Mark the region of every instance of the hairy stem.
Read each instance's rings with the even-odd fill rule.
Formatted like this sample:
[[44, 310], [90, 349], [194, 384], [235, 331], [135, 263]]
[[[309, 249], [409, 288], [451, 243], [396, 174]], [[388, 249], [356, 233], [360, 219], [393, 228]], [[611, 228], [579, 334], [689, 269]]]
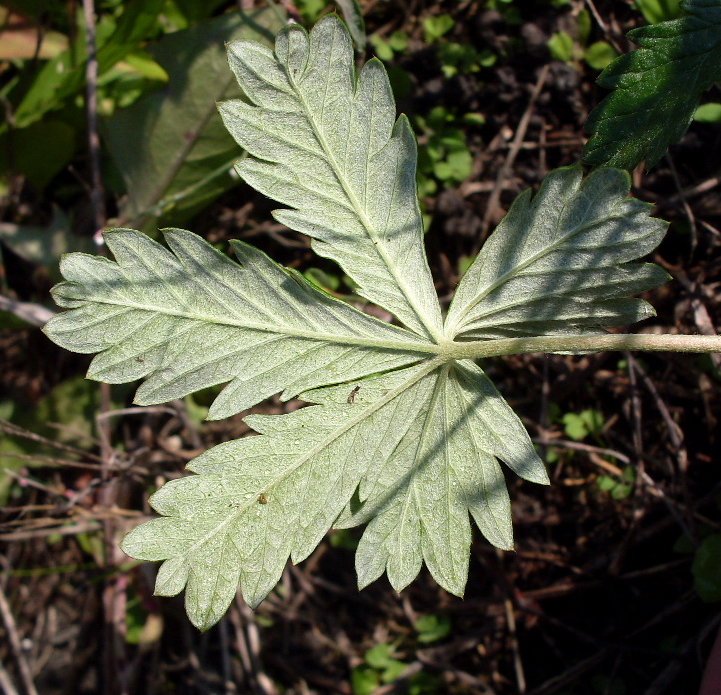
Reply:
[[628, 334], [609, 334], [586, 336], [565, 335], [487, 340], [483, 341], [446, 343], [441, 353], [444, 357], [456, 359], [468, 358], [472, 359], [512, 354], [531, 353], [588, 352], [611, 350], [616, 351], [653, 351], [710, 353], [721, 352], [721, 336], [688, 335]]

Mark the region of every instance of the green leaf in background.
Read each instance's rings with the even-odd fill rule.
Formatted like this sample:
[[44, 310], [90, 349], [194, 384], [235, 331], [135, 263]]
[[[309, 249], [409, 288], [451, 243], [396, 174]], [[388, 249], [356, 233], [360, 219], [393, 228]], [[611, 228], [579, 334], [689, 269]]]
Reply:
[[655, 24], [660, 22], [672, 20], [680, 17], [683, 13], [681, 9], [679, 0], [635, 0], [635, 4], [646, 20], [650, 24]]
[[696, 551], [692, 566], [692, 572], [694, 579], [694, 588], [703, 601], [710, 603], [721, 601], [721, 534], [713, 533], [705, 537]]
[[388, 61], [392, 60], [395, 54], [405, 51], [409, 45], [409, 39], [407, 34], [402, 31], [395, 31], [388, 36], [385, 40], [377, 34], [373, 34], [370, 38], [370, 42], [374, 49], [376, 57], [384, 61]]
[[473, 161], [471, 153], [466, 149], [463, 149], [449, 152], [445, 158], [435, 163], [433, 167], [433, 174], [440, 180], [451, 184], [461, 182], [468, 178], [472, 172], [472, 165]]
[[455, 21], [449, 14], [442, 14], [425, 18], [422, 23], [424, 34], [424, 39], [426, 43], [433, 43], [437, 41], [453, 28]]
[[695, 113], [694, 118], [696, 121], [706, 123], [721, 123], [721, 103], [711, 102], [702, 105], [698, 107]]
[[373, 668], [366, 666], [358, 666], [352, 670], [350, 679], [353, 695], [372, 695], [377, 689], [380, 684], [380, 678], [378, 672]]
[[[100, 407], [100, 392], [97, 385], [81, 377], [61, 382], [33, 407], [10, 401], [0, 401], [0, 416], [17, 426], [55, 442], [84, 447], [95, 438], [95, 419]], [[56, 455], [57, 451], [49, 446], [30, 439], [8, 435], [0, 430], [0, 503], [4, 503], [13, 478], [4, 473], [3, 469], [15, 470], [36, 465], [44, 465], [42, 461], [35, 463], [26, 459], [13, 458], [10, 454], [39, 455]], [[111, 408], [122, 408], [131, 389], [128, 385], [113, 386]]]
[[[200, 2], [197, 0], [173, 0], [173, 3], [182, 14], [184, 20], [189, 25], [193, 25], [207, 19], [212, 16], [221, 5], [225, 4], [225, 0], [204, 0]], [[185, 26], [177, 28], [188, 28]]]
[[[85, 82], [85, 67], [86, 55], [84, 41], [84, 27], [82, 12], [78, 13], [79, 30], [77, 43], [46, 64], [34, 79], [29, 89], [15, 111], [14, 116], [15, 127], [20, 128], [27, 126], [43, 117], [48, 111], [58, 107], [69, 97], [83, 89]], [[103, 40], [102, 26], [98, 26], [98, 74], [102, 75], [137, 48], [139, 43], [157, 26], [157, 18], [165, 0], [135, 0], [128, 3], [107, 39]]]
[[364, 53], [366, 46], [366, 35], [365, 24], [361, 8], [357, 0], [336, 0], [336, 3], [340, 9], [343, 17], [356, 49], [357, 53]]
[[308, 24], [314, 24], [327, 8], [328, 4], [327, 0], [297, 0], [295, 5], [304, 22]]
[[167, 72], [143, 50], [138, 49], [126, 56], [123, 62], [133, 70], [146, 79], [162, 82], [167, 82], [169, 78]]
[[598, 410], [592, 409], [588, 409], [578, 413], [571, 412], [564, 414], [561, 420], [564, 426], [564, 431], [567, 436], [575, 441], [580, 441], [586, 438], [590, 434], [599, 434], [602, 430], [604, 423], [603, 416]]
[[585, 46], [588, 44], [592, 29], [592, 20], [589, 10], [583, 9], [578, 12], [577, 23], [578, 37], [581, 44]]
[[423, 643], [429, 643], [443, 639], [450, 634], [451, 628], [451, 620], [446, 616], [440, 616], [429, 614], [420, 617], [414, 624], [414, 628], [418, 634], [417, 641]]
[[596, 482], [600, 490], [609, 494], [614, 500], [620, 500], [628, 498], [633, 491], [636, 478], [636, 470], [631, 466], [626, 466], [623, 470], [620, 479], [614, 476], [602, 475], [597, 478]]
[[4, 222], [0, 223], [0, 241], [23, 259], [33, 264], [47, 269], [53, 278], [60, 278], [57, 265], [63, 254], [77, 251], [91, 253], [96, 250], [96, 246], [91, 238], [78, 237], [72, 233], [70, 221], [60, 208], [56, 207], [53, 210], [53, 219], [48, 226], [23, 225]]
[[552, 57], [556, 60], [567, 62], [573, 60], [574, 50], [574, 42], [572, 37], [566, 32], [559, 32], [552, 35], [547, 44]]
[[584, 60], [590, 67], [596, 70], [604, 70], [618, 55], [615, 49], [608, 43], [604, 41], [599, 41], [590, 45], [586, 50], [584, 54]]
[[437, 52], [442, 71], [445, 77], [449, 79], [459, 73], [466, 74], [479, 71], [483, 67], [492, 67], [497, 60], [497, 55], [487, 49], [479, 52], [471, 44], [445, 41], [438, 46]]
[[675, 20], [636, 29], [627, 35], [640, 48], [616, 59], [606, 68], [597, 81], [603, 87], [614, 90], [590, 114], [585, 126], [593, 135], [584, 149], [584, 161], [593, 165], [605, 165], [632, 169], [645, 159], [647, 168], [654, 166], [664, 154], [668, 146], [681, 138], [692, 120], [702, 92], [721, 79], [721, 2], [717, 0], [687, 0], [680, 5], [689, 15]]
[[[59, 172], [65, 168], [74, 155], [76, 146], [76, 132], [72, 126], [60, 120], [48, 118], [40, 122], [36, 122], [25, 128], [6, 130], [0, 136], [0, 179], [10, 172], [23, 175], [34, 186], [37, 191], [41, 191]], [[12, 151], [12, 162], [8, 157]]]
[[240, 94], [228, 66], [223, 44], [242, 37], [269, 43], [280, 22], [271, 10], [266, 9], [249, 14], [234, 12], [203, 23], [193, 28], [165, 36], [147, 51], [169, 74], [169, 82], [163, 89], [143, 97], [126, 109], [116, 111], [108, 123], [105, 133], [110, 152], [126, 184], [128, 196], [120, 211], [120, 218], [148, 229], [156, 227], [159, 216], [165, 224], [179, 224], [236, 183], [230, 176], [233, 162], [238, 158], [238, 150], [217, 114], [216, 101]]
[[364, 658], [366, 663], [373, 668], [380, 672], [380, 680], [384, 683], [390, 683], [397, 679], [409, 665], [393, 657], [396, 650], [394, 644], [380, 643], [365, 652]]

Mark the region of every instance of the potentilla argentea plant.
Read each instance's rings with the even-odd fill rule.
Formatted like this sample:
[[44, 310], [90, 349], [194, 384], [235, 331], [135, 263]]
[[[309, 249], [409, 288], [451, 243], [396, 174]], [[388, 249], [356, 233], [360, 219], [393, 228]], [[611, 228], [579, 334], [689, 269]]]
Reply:
[[187, 230], [165, 230], [167, 249], [134, 230], [114, 229], [104, 235], [116, 261], [75, 253], [62, 259], [63, 282], [53, 290], [57, 302], [68, 310], [48, 323], [46, 333], [57, 343], [77, 352], [97, 353], [87, 376], [115, 384], [147, 377], [135, 396], [138, 404], [155, 404], [229, 381], [210, 409], [211, 420], [233, 415], [280, 391], [284, 399], [298, 397], [312, 405], [288, 414], [245, 419], [259, 434], [216, 446], [189, 463], [194, 475], [167, 483], [150, 500], [160, 517], [139, 526], [124, 539], [123, 550], [135, 558], [161, 561], [155, 593], [172, 596], [185, 588], [188, 616], [202, 630], [220, 620], [240, 586], [246, 602], [255, 607], [276, 584], [288, 559], [298, 563], [310, 554], [329, 529], [367, 524], [355, 557], [360, 588], [386, 573], [395, 590], [409, 585], [425, 562], [434, 578], [450, 592], [462, 596], [467, 576], [472, 518], [485, 537], [498, 548], [513, 548], [510, 503], [499, 461], [530, 482], [547, 484], [547, 474], [520, 420], [474, 360], [483, 357], [521, 352], [572, 352], [611, 348], [709, 351], [721, 345], [711, 337], [609, 335], [602, 327], [625, 325], [653, 315], [651, 306], [629, 296], [666, 282], [666, 273], [654, 265], [630, 262], [657, 247], [666, 224], [648, 216], [648, 205], [628, 197], [629, 175], [616, 169], [598, 169], [583, 182], [580, 168], [558, 169], [547, 176], [535, 198], [528, 190], [519, 197], [462, 280], [444, 318], [425, 256], [415, 182], [416, 145], [406, 117], [398, 118], [384, 67], [371, 59], [356, 77], [351, 41], [340, 19], [328, 16], [310, 33], [295, 25], [280, 32], [274, 51], [249, 41], [229, 45], [230, 65], [248, 99], [219, 105], [227, 128], [249, 155], [235, 167], [245, 181], [286, 207], [273, 213], [278, 221], [311, 237], [314, 251], [339, 263], [365, 298], [392, 313], [403, 327], [384, 323], [322, 292], [246, 243], [232, 242], [236, 263]]

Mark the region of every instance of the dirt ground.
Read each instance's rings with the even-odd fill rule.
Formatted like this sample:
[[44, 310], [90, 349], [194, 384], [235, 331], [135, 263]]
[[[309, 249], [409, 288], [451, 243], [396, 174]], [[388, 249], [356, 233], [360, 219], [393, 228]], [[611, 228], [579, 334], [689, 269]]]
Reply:
[[[125, 532], [150, 514], [147, 496], [165, 481], [181, 475], [188, 460], [210, 446], [249, 433], [241, 414], [226, 421], [197, 423], [185, 402], [103, 417], [85, 445], [46, 445], [44, 464], [21, 472], [0, 518], [0, 664], [0, 691], [48, 695], [257, 693], [261, 694], [446, 693], [551, 695], [651, 695], [695, 693], [719, 620], [718, 604], [705, 604], [693, 589], [694, 547], [719, 526], [721, 393], [718, 363], [688, 355], [603, 353], [583, 356], [515, 356], [495, 359], [483, 365], [548, 457], [552, 485], [543, 488], [507, 476], [514, 510], [516, 552], [499, 552], [476, 534], [465, 598], [450, 596], [424, 572], [405, 592], [395, 593], [384, 578], [358, 592], [351, 548], [361, 532], [331, 533], [305, 563], [287, 567], [279, 586], [254, 613], [238, 598], [221, 624], [202, 635], [187, 622], [181, 598], [152, 597], [155, 565], [130, 561], [116, 547]], [[537, 184], [551, 168], [577, 163], [586, 137], [582, 122], [605, 92], [593, 83], [599, 73], [583, 62], [553, 61], [546, 44], [554, 32], [572, 30], [574, 13], [585, 4], [518, 3], [520, 24], [480, 2], [362, 2], [369, 33], [407, 32], [410, 47], [392, 63], [409, 74], [411, 87], [398, 106], [413, 117], [440, 105], [458, 114], [481, 113], [484, 120], [467, 127], [473, 170], [467, 181], [438, 190], [423, 201], [431, 220], [426, 249], [440, 296], [447, 302], [458, 280], [462, 259], [473, 256], [520, 190]], [[696, 123], [652, 171], [635, 170], [633, 195], [654, 205], [653, 214], [672, 222], [667, 237], [650, 259], [664, 267], [674, 280], [646, 296], [659, 314], [633, 330], [685, 333], [717, 332], [721, 321], [721, 127]], [[215, 244], [234, 237], [249, 240], [289, 267], [323, 267], [304, 238], [271, 221], [272, 203], [242, 185], [218, 200], [190, 226]], [[55, 385], [84, 373], [88, 360], [56, 349], [35, 327], [0, 331], [1, 395], [28, 404], [36, 403]], [[504, 53], [492, 67], [447, 78], [424, 41], [418, 17], [445, 12], [454, 17], [453, 40]], [[592, 37], [629, 48], [624, 33], [643, 22], [628, 2], [597, 2]], [[7, 282], [19, 298], [46, 302], [50, 279], [6, 253]], [[380, 645], [391, 645], [394, 659], [405, 664], [389, 683], [367, 652]], [[600, 413], [598, 425], [587, 437], [571, 438], [564, 414]], [[131, 405], [131, 395], [99, 386], [99, 413]], [[424, 642], [416, 621], [430, 615], [451, 630], [435, 641]], [[274, 399], [252, 411], [279, 413], [299, 406]], [[363, 677], [378, 679], [377, 688], [361, 689]], [[6, 437], [25, 435], [5, 424]]]

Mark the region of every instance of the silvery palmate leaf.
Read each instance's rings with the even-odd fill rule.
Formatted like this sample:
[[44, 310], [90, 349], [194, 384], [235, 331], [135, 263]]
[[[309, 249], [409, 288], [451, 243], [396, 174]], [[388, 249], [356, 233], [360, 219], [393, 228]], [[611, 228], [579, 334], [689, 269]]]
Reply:
[[385, 324], [319, 291], [248, 245], [232, 242], [238, 264], [187, 231], [166, 230], [168, 249], [129, 229], [105, 234], [116, 261], [79, 254], [67, 255], [61, 267], [66, 280], [55, 289], [56, 300], [67, 309], [45, 328], [51, 339], [77, 352], [98, 353], [90, 367], [90, 377], [117, 383], [147, 377], [135, 399], [144, 405], [177, 398], [209, 385], [229, 382], [209, 410], [213, 419], [236, 413], [277, 392], [312, 404], [287, 415], [246, 417], [258, 435], [216, 446], [189, 463], [194, 475], [169, 482], [150, 499], [160, 517], [138, 526], [122, 543], [126, 553], [140, 559], [165, 561], [158, 573], [156, 593], [169, 596], [185, 589], [188, 615], [203, 630], [221, 618], [239, 587], [248, 604], [255, 607], [276, 584], [289, 557], [295, 563], [308, 556], [331, 526], [348, 527], [368, 523], [355, 556], [360, 587], [386, 573], [398, 591], [414, 579], [424, 562], [440, 585], [461, 596], [466, 583], [472, 519], [490, 542], [504, 549], [513, 545], [509, 499], [499, 461], [527, 480], [545, 484], [549, 479], [520, 420], [474, 360], [458, 358], [458, 349], [497, 338], [595, 330], [649, 315], [645, 303], [625, 297], [658, 284], [665, 278], [650, 266], [627, 264], [659, 242], [664, 225], [647, 217], [647, 207], [627, 198], [628, 177], [614, 170], [597, 171], [582, 185], [578, 169], [552, 171], [536, 197], [522, 195], [460, 284], [444, 327], [424, 252], [415, 188], [415, 142], [403, 117], [397, 121], [384, 68], [375, 60], [366, 65], [356, 80], [352, 45], [340, 20], [328, 16], [310, 33], [295, 25], [280, 32], [274, 52], [247, 41], [229, 46], [230, 62], [250, 103], [230, 102], [221, 107], [227, 126], [251, 156], [237, 166], [240, 174], [251, 184], [291, 208], [275, 212], [277, 219], [312, 237], [315, 250], [337, 261], [359, 285], [361, 293], [394, 314], [404, 327]]

